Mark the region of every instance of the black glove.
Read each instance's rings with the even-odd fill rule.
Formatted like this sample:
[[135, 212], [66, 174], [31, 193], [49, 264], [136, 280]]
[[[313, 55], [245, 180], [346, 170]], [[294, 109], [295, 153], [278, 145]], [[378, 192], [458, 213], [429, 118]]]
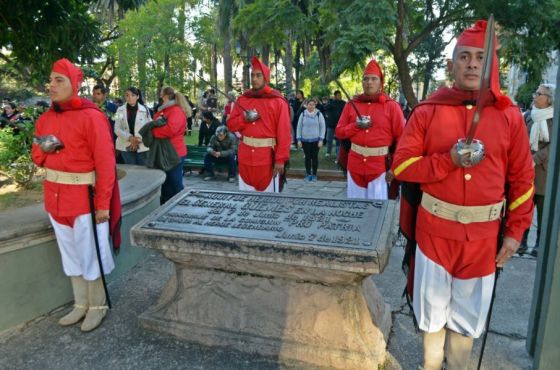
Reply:
[[167, 122], [167, 118], [163, 115], [161, 116], [155, 120], [151, 121], [150, 123], [154, 125], [155, 127], [159, 127], [164, 126]]

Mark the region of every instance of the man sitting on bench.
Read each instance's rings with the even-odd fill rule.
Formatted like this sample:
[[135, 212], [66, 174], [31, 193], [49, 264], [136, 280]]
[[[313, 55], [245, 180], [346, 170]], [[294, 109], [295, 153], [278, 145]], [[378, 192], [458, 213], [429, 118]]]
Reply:
[[205, 182], [211, 180], [215, 177], [214, 172], [214, 163], [224, 163], [228, 164], [228, 182], [235, 182], [236, 174], [236, 157], [238, 144], [235, 135], [229, 132], [226, 126], [222, 125], [217, 128], [215, 135], [212, 136], [208, 145], [207, 153], [205, 154], [204, 161], [205, 170], [207, 171], [208, 176], [204, 178]]

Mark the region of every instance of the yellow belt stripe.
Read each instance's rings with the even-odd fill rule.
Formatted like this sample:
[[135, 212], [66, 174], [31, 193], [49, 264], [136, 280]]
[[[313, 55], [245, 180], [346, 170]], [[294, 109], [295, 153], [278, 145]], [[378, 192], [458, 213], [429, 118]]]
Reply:
[[397, 176], [409, 166], [423, 157], [421, 156], [417, 157], [412, 157], [405, 161], [395, 168], [394, 175]]
[[511, 203], [509, 207], [509, 211], [512, 211], [519, 207], [522, 204], [528, 200], [531, 196], [533, 192], [534, 188], [534, 186], [530, 186], [532, 187], [524, 194]]

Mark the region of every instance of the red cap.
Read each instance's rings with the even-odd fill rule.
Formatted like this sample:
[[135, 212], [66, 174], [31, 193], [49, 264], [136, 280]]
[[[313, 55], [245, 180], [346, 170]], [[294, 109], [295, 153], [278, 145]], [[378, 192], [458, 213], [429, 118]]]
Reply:
[[82, 70], [73, 64], [66, 58], [62, 58], [57, 61], [53, 64], [52, 71], [63, 75], [69, 78], [71, 83], [73, 92], [73, 96], [71, 100], [71, 103], [74, 108], [78, 108], [81, 104], [81, 100], [78, 96], [78, 91], [80, 86], [83, 81], [83, 74]]
[[[456, 47], [463, 46], [475, 47], [482, 49], [484, 48], [485, 33], [487, 28], [487, 20], [478, 20], [472, 27], [464, 30], [458, 38], [457, 41]], [[494, 36], [494, 45], [492, 66], [491, 75], [491, 84], [490, 89], [496, 100], [495, 106], [500, 109], [504, 109], [511, 105], [511, 101], [508, 97], [501, 94], [499, 80], [498, 61], [496, 51], [499, 44], [497, 38]]]
[[253, 56], [251, 60], [251, 67], [253, 71], [257, 70], [262, 72], [264, 76], [265, 81], [268, 83], [270, 82], [270, 71], [268, 67], [257, 58], [257, 57]]
[[381, 81], [380, 90], [380, 92], [384, 92], [383, 91], [384, 78], [383, 73], [379, 65], [375, 59], [371, 59], [364, 70], [363, 75], [367, 75], [371, 74], [375, 75], [379, 77]]

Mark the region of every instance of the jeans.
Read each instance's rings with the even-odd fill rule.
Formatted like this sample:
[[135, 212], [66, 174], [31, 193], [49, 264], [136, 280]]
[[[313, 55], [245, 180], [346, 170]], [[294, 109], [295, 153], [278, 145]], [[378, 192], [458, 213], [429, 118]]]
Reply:
[[236, 157], [234, 153], [226, 157], [221, 157], [217, 158], [206, 152], [204, 159], [204, 167], [207, 172], [209, 176], [214, 176], [214, 163], [228, 163], [228, 178], [232, 178], [236, 177]]
[[124, 164], [145, 166], [145, 162], [147, 154], [147, 151], [143, 152], [138, 152], [120, 151], [120, 153], [123, 159]]
[[338, 154], [339, 142], [334, 136], [335, 132], [335, 128], [327, 128], [326, 131], [326, 153], [330, 155], [332, 151], [332, 145], [333, 139], [336, 140], [336, 150], [335, 154]]
[[305, 166], [307, 175], [317, 175], [318, 163], [318, 155], [319, 149], [318, 142], [302, 142], [302, 146], [304, 151], [305, 159]]
[[166, 177], [164, 182], [161, 187], [160, 205], [162, 205], [174, 196], [180, 192], [184, 189], [183, 180], [183, 164], [185, 157], [181, 157], [181, 160], [179, 164], [166, 172]]

